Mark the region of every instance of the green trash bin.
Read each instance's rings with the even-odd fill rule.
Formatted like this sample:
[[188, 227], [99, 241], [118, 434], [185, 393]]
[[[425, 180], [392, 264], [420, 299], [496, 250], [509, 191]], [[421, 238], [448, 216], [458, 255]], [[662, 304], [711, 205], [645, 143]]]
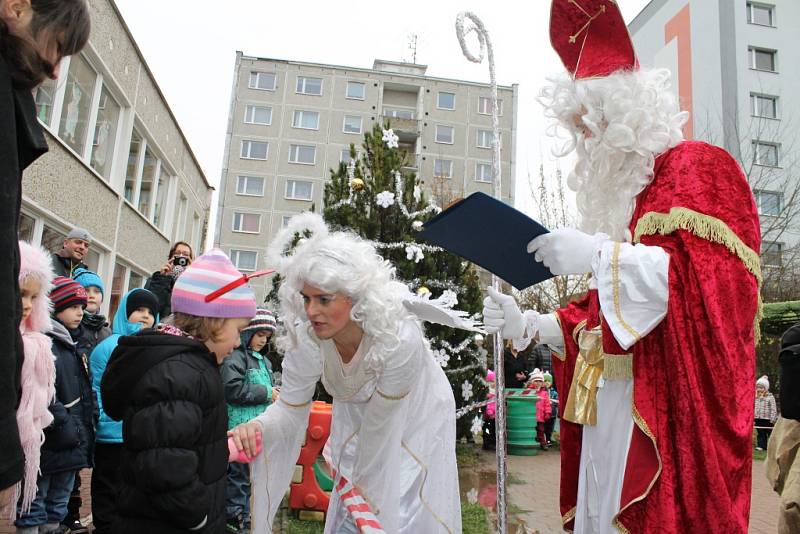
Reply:
[[[506, 398], [507, 414], [507, 450], [509, 455], [533, 456], [538, 453], [538, 443], [536, 439], [536, 403], [538, 399], [537, 395], [514, 395]], [[521, 393], [522, 389], [508, 388], [507, 392]]]

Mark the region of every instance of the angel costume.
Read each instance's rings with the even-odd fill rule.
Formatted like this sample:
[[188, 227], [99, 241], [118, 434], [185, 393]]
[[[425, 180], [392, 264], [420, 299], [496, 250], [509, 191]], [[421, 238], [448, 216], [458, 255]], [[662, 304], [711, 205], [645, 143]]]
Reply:
[[[419, 322], [410, 315], [398, 319], [399, 346], [393, 352], [381, 350], [366, 333], [352, 360], [344, 365], [332, 340], [319, 340], [311, 328], [301, 329], [297, 348], [287, 351], [283, 364], [283, 383], [278, 401], [256, 419], [262, 424], [264, 449], [253, 463], [252, 484], [254, 495], [254, 533], [266, 532], [289, 485], [305, 434], [316, 383], [320, 379], [334, 399], [331, 432], [328, 446], [337, 479], [342, 475], [358, 488], [388, 534], [461, 533], [460, 505], [455, 450], [455, 403], [451, 387], [441, 367], [436, 363]], [[331, 494], [325, 527], [325, 534], [359, 532], [335, 489]]]

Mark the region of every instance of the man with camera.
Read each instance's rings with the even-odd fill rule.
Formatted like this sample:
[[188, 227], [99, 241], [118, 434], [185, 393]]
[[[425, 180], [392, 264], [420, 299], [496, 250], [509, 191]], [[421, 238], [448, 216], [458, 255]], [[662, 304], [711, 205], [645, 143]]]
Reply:
[[179, 241], [174, 244], [170, 250], [167, 261], [161, 266], [160, 270], [153, 273], [146, 283], [145, 288], [155, 294], [159, 303], [159, 315], [162, 319], [171, 314], [171, 295], [175, 281], [191, 263], [193, 259], [193, 251], [191, 246], [187, 242]]

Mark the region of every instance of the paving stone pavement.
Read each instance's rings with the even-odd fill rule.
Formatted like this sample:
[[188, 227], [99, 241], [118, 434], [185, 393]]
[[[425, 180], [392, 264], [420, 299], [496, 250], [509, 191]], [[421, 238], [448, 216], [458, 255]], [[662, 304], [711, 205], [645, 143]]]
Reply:
[[[552, 449], [533, 457], [509, 456], [508, 463], [509, 480], [513, 483], [508, 485], [509, 510], [521, 510], [518, 517], [524, 521], [527, 533], [554, 534], [563, 532], [558, 507], [558, 487], [560, 464], [560, 457], [558, 449]], [[779, 504], [779, 498], [772, 490], [764, 475], [764, 461], [754, 461], [749, 534], [775, 534], [777, 530], [777, 512]], [[492, 461], [493, 456], [487, 455], [487, 461]]]

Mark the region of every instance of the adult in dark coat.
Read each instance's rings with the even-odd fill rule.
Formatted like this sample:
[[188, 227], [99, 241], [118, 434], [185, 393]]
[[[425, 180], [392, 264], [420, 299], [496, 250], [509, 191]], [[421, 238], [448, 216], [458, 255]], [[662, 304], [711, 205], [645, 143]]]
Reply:
[[526, 358], [524, 354], [520, 353], [511, 346], [504, 351], [504, 376], [506, 388], [524, 388], [527, 380], [529, 371]]
[[101, 393], [104, 410], [113, 419], [123, 421], [123, 443], [117, 513], [119, 517], [113, 531], [118, 534], [150, 532], [164, 534], [193, 532], [207, 534], [225, 532], [226, 474], [228, 453], [227, 438], [227, 412], [217, 357], [198, 339], [146, 330], [132, 336], [123, 336], [112, 355], [101, 383]]
[[152, 273], [151, 277], [146, 282], [145, 287], [155, 295], [159, 302], [158, 315], [164, 319], [172, 313], [171, 306], [171, 297], [174, 284], [177, 279], [194, 259], [192, 247], [187, 242], [179, 241], [174, 244], [171, 248], [168, 255], [168, 260], [165, 264], [161, 266], [160, 270]]
[[58, 74], [58, 64], [62, 57], [78, 52], [88, 41], [90, 22], [86, 0], [4, 0], [0, 5], [0, 247], [6, 255], [5, 261], [0, 262], [0, 308], [5, 312], [0, 315], [0, 452], [0, 509], [7, 505], [14, 484], [22, 478], [24, 462], [16, 421], [16, 410], [20, 394], [19, 376], [23, 357], [21, 340], [18, 328], [21, 317], [21, 304], [18, 283], [19, 262], [18, 239], [22, 171], [48, 150], [42, 129], [37, 120], [35, 103], [31, 91], [48, 77], [55, 78]]

